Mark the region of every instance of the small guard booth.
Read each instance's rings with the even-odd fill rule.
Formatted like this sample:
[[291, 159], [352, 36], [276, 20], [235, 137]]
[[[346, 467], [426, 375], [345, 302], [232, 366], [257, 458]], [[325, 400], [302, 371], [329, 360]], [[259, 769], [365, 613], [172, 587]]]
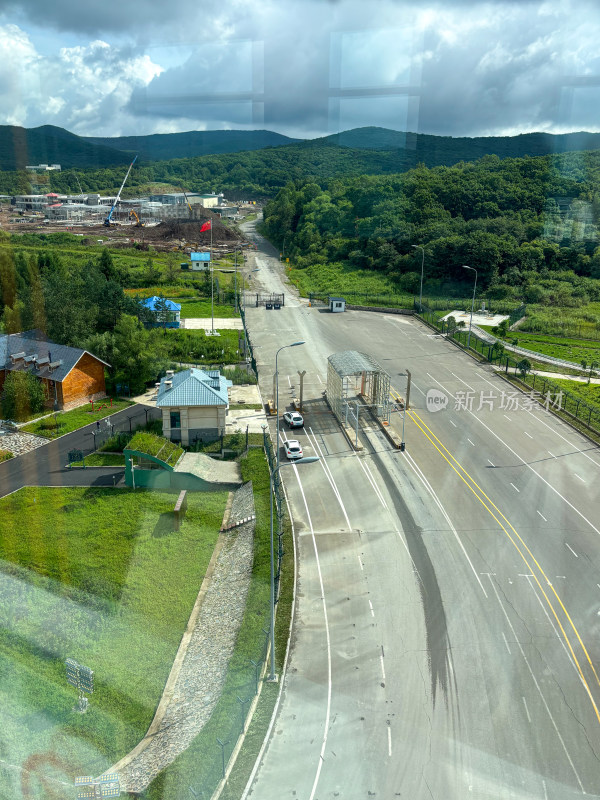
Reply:
[[340, 297], [329, 297], [329, 308], [331, 312], [335, 313], [344, 312], [346, 303], [345, 299]]

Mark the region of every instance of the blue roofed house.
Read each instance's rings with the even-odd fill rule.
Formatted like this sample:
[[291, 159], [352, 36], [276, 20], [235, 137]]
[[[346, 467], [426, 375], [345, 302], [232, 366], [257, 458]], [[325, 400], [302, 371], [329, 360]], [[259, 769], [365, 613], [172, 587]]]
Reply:
[[229, 406], [228, 388], [232, 385], [231, 381], [222, 376], [219, 371], [209, 371], [193, 368], [176, 373], [169, 372], [161, 381], [158, 390], [156, 404], [162, 411], [163, 435], [173, 441], [179, 441], [184, 445], [189, 445], [196, 441], [208, 441], [216, 439], [225, 432], [226, 417]]
[[156, 315], [156, 321], [149, 323], [151, 327], [180, 328], [180, 319], [181, 305], [160, 296], [154, 296], [141, 301], [141, 304], [151, 311]]

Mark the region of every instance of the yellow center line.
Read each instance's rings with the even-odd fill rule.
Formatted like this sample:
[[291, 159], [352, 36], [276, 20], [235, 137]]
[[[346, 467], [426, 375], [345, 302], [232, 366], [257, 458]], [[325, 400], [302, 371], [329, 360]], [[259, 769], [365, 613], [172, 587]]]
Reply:
[[[508, 525], [522, 544], [554, 593], [572, 627], [592, 669], [597, 682], [600, 684], [595, 670], [588, 653], [574, 624], [565, 607], [548, 578], [529, 548], [515, 529], [493, 502], [450, 452], [414, 411], [409, 411], [409, 416], [442, 457], [484, 507], [504, 532], [519, 554], [533, 577], [553, 614], [560, 629], [567, 643], [581, 679], [585, 687], [596, 714], [599, 724], [600, 722], [600, 714], [571, 643], [553, 605], [524, 553], [505, 526], [477, 492], [474, 487], [478, 490], [498, 514]], [[436, 443], [434, 438], [453, 460], [448, 459]], [[455, 467], [452, 461], [454, 461], [464, 475]], [[431, 432], [431, 438], [426, 431]]]
[[586, 648], [585, 647], [578, 631], [560, 597], [539, 563], [528, 546], [510, 522], [485, 493], [481, 487], [476, 482], [468, 473], [439, 439], [416, 412], [413, 411], [408, 414], [412, 414], [419, 419], [421, 423], [455, 462], [474, 485], [490, 503], [500, 515], [518, 538], [533, 560], [540, 572], [547, 582], [560, 605], [572, 628], [584, 652], [598, 684], [600, 687], [600, 680]]

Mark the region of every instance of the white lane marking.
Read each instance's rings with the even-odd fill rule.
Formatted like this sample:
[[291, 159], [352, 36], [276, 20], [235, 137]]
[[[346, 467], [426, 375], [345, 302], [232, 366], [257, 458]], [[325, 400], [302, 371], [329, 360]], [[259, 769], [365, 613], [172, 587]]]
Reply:
[[548, 521], [542, 513], [538, 510], [537, 509], [537, 513], [545, 522], [549, 522]]
[[557, 458], [552, 452], [548, 450], [547, 452], [554, 458], [556, 459]]
[[535, 585], [532, 581], [533, 575], [525, 575], [529, 585], [535, 596], [547, 619], [556, 637], [560, 643], [564, 651], [567, 658], [575, 671], [580, 682], [593, 703], [593, 699], [591, 695], [589, 687], [585, 684], [573, 659], [570, 651], [567, 647], [564, 639], [557, 628], [554, 621], [549, 614], [546, 606], [539, 595]]
[[415, 380], [411, 380], [411, 387], [413, 387], [417, 389], [423, 396], [425, 396], [425, 392], [413, 381]]
[[[511, 447], [474, 413], [470, 411], [468, 413], [480, 424], [495, 438], [502, 444], [546, 485], [550, 489], [574, 511], [600, 536], [600, 530], [578, 509], [538, 472], [528, 463]], [[436, 379], [433, 379], [449, 396], [455, 399], [451, 392]], [[531, 438], [533, 438], [525, 431], [523, 432]]]
[[496, 466], [488, 459], [487, 459], [489, 464], [493, 467]]
[[505, 414], [503, 415], [508, 421], [512, 421], [513, 420], [509, 417], [507, 417], [509, 416]]
[[573, 549], [566, 541], [565, 543], [566, 547], [570, 550], [575, 557], [578, 558], [578, 555]]
[[420, 468], [416, 463], [408, 451], [404, 452], [409, 464], [417, 475], [433, 499], [453, 533], [464, 555], [467, 560], [476, 579], [486, 598], [488, 597], [487, 593], [479, 576], [476, 571], [474, 566], [460, 538], [445, 509], [431, 485]]
[[320, 383], [322, 384], [323, 382], [319, 374], [317, 374], [317, 377]]
[[[535, 414], [532, 410], [526, 409], [529, 414], [533, 416], [536, 420], [549, 430], [555, 435], [559, 437], [573, 447], [575, 446], [572, 442], [548, 424], [541, 418], [539, 414]], [[600, 462], [597, 461], [592, 458], [585, 452], [577, 447], [576, 453], [582, 455], [593, 463], [597, 466], [600, 466]]]
[[[320, 463], [322, 467], [340, 506], [349, 530], [353, 530], [351, 525], [337, 485], [330, 468], [326, 460], [325, 456], [311, 427], [307, 430], [305, 430], [308, 440], [317, 454], [319, 455]], [[311, 439], [310, 434], [312, 434], [314, 441]]]
[[505, 632], [502, 632], [502, 636], [504, 640], [505, 645], [509, 653], [510, 654], [512, 655], [508, 642], [504, 633]]
[[291, 382], [291, 380], [289, 374], [287, 377], [289, 385], [290, 389], [292, 385]]
[[527, 717], [529, 723], [531, 723], [531, 719], [529, 711], [527, 705], [526, 700], [524, 696], [522, 696], [523, 703], [525, 708], [525, 710]]
[[362, 561], [359, 555], [358, 558], [360, 566], [361, 571], [364, 571], [364, 566]]
[[388, 756], [391, 757], [392, 753], [392, 752], [391, 729], [389, 725], [389, 723], [387, 728], [388, 740]]
[[384, 664], [383, 656], [384, 655], [380, 654], [380, 662], [382, 674], [383, 681], [385, 684], [386, 678]]
[[585, 795], [584, 788], [567, 748], [544, 696], [519, 640], [497, 590], [496, 586], [490, 575], [489, 577], [490, 583], [509, 626], [511, 630], [533, 681], [551, 721], [560, 742], [582, 792]]
[[314, 800], [315, 795], [324, 759], [324, 755], [326, 747], [330, 724], [332, 685], [332, 669], [331, 644], [326, 601], [322, 575], [316, 539], [312, 522], [305, 494], [300, 479], [297, 466], [292, 465], [296, 476], [304, 504], [311, 533], [313, 544], [319, 580], [325, 625], [327, 648], [328, 680], [326, 714], [322, 744], [315, 776], [309, 800]]
[[527, 431], [523, 431], [527, 437], [528, 436], [531, 439], [535, 438], [534, 437], [530, 435]]
[[544, 793], [544, 800], [548, 800], [548, 797], [546, 784], [545, 780], [542, 780], [542, 782]]
[[374, 617], [374, 612], [371, 600], [369, 599], [368, 601], [371, 615]]
[[577, 478], [584, 483], [586, 482], [583, 478], [576, 473], [573, 473], [575, 476]]
[[358, 463], [359, 463], [377, 496], [383, 507], [388, 508], [384, 498], [381, 492], [366, 469], [362, 462], [362, 459], [358, 455], [356, 451], [354, 451], [354, 456], [358, 457]]
[[372, 483], [378, 494], [380, 498], [382, 503], [387, 510], [388, 506], [383, 495], [381, 491], [377, 485], [375, 479], [367, 462], [365, 461], [363, 466], [364, 466], [372, 480]]
[[520, 491], [511, 481], [510, 485], [519, 493], [520, 493]]
[[451, 424], [456, 428], [458, 427], [452, 420], [448, 420], [450, 423]]
[[475, 389], [471, 386], [465, 381], [457, 375], [454, 373], [452, 372], [450, 373], [465, 385], [472, 391], [475, 392]]
[[473, 442], [469, 439], [466, 440], [473, 446], [475, 446]]

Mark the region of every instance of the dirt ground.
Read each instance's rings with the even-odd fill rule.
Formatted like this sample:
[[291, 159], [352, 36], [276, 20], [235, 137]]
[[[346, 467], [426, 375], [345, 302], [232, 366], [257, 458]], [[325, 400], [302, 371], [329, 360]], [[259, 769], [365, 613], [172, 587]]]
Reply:
[[249, 245], [247, 241], [234, 227], [222, 223], [220, 216], [204, 208], [197, 218], [166, 220], [157, 225], [137, 226], [131, 221], [119, 221], [108, 228], [102, 224], [66, 223], [44, 223], [41, 218], [30, 221], [23, 217], [20, 222], [10, 221], [15, 215], [8, 210], [2, 209], [0, 213], [0, 229], [12, 233], [44, 233], [67, 232], [81, 235], [91, 240], [90, 244], [98, 244], [99, 240], [104, 244], [112, 248], [126, 248], [135, 247], [145, 249], [150, 246], [157, 251], [189, 250], [193, 248], [206, 249], [210, 246], [211, 238], [210, 230], [200, 234], [200, 228], [206, 221], [211, 220], [213, 250], [224, 253]]

